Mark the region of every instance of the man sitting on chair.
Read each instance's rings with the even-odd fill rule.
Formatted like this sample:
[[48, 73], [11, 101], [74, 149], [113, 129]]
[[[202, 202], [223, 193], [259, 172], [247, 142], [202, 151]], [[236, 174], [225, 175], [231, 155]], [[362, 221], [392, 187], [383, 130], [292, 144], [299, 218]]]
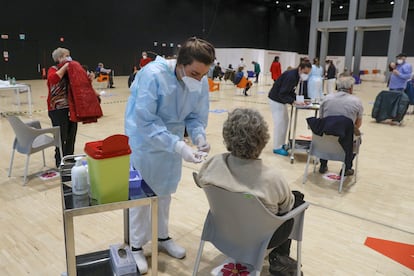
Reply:
[[[359, 129], [362, 125], [363, 107], [362, 101], [354, 95], [352, 95], [353, 87], [355, 80], [352, 76], [343, 76], [338, 79], [336, 83], [338, 91], [337, 93], [332, 93], [327, 95], [323, 100], [320, 107], [320, 118], [324, 118], [330, 116], [337, 116], [341, 115], [351, 119], [354, 124], [354, 134], [357, 136], [361, 135]], [[346, 176], [355, 174], [352, 168], [352, 159], [345, 163], [345, 171], [344, 175]], [[321, 164], [319, 171], [322, 174], [328, 171], [327, 160], [320, 159]]]
[[243, 93], [246, 96], [248, 96], [247, 91], [251, 88], [252, 84], [252, 82], [245, 77], [243, 71], [243, 67], [239, 67], [237, 72], [234, 77], [233, 83], [236, 85], [243, 81], [246, 83], [245, 87], [240, 87], [243, 88], [244, 88]]
[[102, 74], [103, 75], [108, 75], [109, 79], [108, 86], [108, 88], [116, 88], [113, 85], [113, 80], [112, 71], [113, 70], [104, 68], [104, 64], [102, 63], [98, 63], [98, 67], [96, 69], [96, 77], [97, 77]]
[[[199, 182], [201, 186], [212, 185], [217, 186], [232, 192], [245, 192], [255, 196], [274, 214], [284, 214], [303, 203], [303, 194], [296, 191], [292, 193], [286, 181], [278, 170], [273, 167], [268, 167], [259, 157], [263, 149], [270, 138], [267, 123], [259, 112], [248, 108], [238, 108], [229, 114], [223, 126], [223, 134], [224, 142], [229, 152], [214, 156], [205, 162], [199, 172]], [[269, 243], [268, 248], [274, 248], [269, 255], [270, 269], [271, 275], [293, 275], [297, 270], [297, 262], [289, 257], [291, 240], [289, 238], [293, 225], [293, 219], [287, 221], [278, 228]]]

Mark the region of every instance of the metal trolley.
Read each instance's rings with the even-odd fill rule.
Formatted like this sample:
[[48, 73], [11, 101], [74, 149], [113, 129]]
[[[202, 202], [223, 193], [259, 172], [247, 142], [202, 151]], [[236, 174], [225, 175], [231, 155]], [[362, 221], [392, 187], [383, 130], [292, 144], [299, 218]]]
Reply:
[[292, 105], [290, 118], [289, 125], [288, 136], [288, 140], [286, 144], [286, 150], [290, 150], [290, 163], [293, 164], [295, 159], [294, 156], [296, 152], [307, 153], [310, 147], [311, 140], [297, 139], [296, 134], [298, 114], [298, 110], [312, 110], [316, 113], [314, 115], [316, 118], [320, 107], [321, 106], [317, 103], [313, 104], [309, 104], [304, 106]]
[[[158, 267], [158, 221], [157, 217], [158, 207], [158, 199], [154, 192], [143, 182], [142, 188], [144, 196], [141, 198], [104, 204], [95, 205], [91, 205], [89, 197], [79, 198], [72, 194], [71, 181], [71, 170], [75, 163], [74, 158], [79, 156], [86, 157], [83, 154], [66, 156], [61, 160], [60, 171], [62, 180], [61, 187], [62, 208], [65, 243], [65, 248], [67, 268], [67, 272], [61, 274], [70, 276], [81, 275], [86, 275], [113, 276], [114, 272], [110, 263], [109, 250], [110, 249], [76, 256], [75, 252], [74, 225], [73, 217], [116, 210], [123, 209], [124, 227], [124, 243], [129, 245], [129, 208], [145, 205], [151, 206], [152, 242], [151, 267], [152, 272], [151, 275], [157, 275]], [[135, 275], [141, 275], [138, 271]]]

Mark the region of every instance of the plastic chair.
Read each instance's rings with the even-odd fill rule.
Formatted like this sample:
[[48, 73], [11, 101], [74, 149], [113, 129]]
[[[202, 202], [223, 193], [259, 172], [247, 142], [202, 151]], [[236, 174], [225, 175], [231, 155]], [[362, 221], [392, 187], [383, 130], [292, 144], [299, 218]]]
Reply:
[[8, 116], [7, 118], [15, 133], [16, 137], [13, 143], [12, 153], [9, 168], [8, 177], [12, 176], [11, 175], [15, 151], [26, 155], [26, 160], [24, 174], [23, 185], [25, 185], [27, 181], [28, 167], [30, 155], [39, 151], [42, 151], [43, 159], [43, 166], [46, 167], [44, 149], [50, 147], [59, 147], [60, 155], [63, 156], [60, 133], [60, 127], [56, 126], [51, 128], [42, 129], [39, 121], [33, 121], [26, 123], [22, 122], [17, 116]]
[[109, 76], [110, 75], [106, 74], [99, 73], [97, 78], [96, 79], [97, 83], [98, 81], [98, 89], [103, 89], [107, 87], [109, 82]]
[[[322, 159], [342, 162], [342, 172], [338, 192], [341, 193], [343, 187], [345, 168], [345, 153], [343, 149], [338, 140], [337, 136], [330, 135], [326, 135], [320, 136], [313, 133], [312, 140], [309, 151], [303, 179], [303, 184], [305, 184], [307, 180], [308, 169], [311, 157], [316, 157]], [[355, 165], [354, 180], [355, 184], [357, 180], [358, 164], [358, 160], [360, 141], [360, 137], [357, 137], [354, 143]], [[313, 174], [316, 170], [316, 163], [314, 160], [314, 165]]]
[[246, 78], [247, 77], [242, 77], [242, 78], [238, 84], [236, 85], [236, 89], [238, 92], [241, 88], [240, 93], [243, 93], [244, 89], [246, 88], [248, 84], [251, 86], [252, 86], [252, 85], [251, 81]]
[[[193, 276], [197, 276], [205, 241], [209, 241], [219, 250], [227, 256], [232, 258], [238, 263], [248, 264], [254, 267], [254, 275], [259, 275], [262, 268], [269, 241], [279, 226], [289, 219], [294, 218], [294, 225], [290, 237], [298, 242], [297, 247], [297, 255], [298, 275], [301, 275], [301, 243], [303, 234], [304, 214], [310, 203], [305, 202], [285, 215], [283, 216], [277, 216], [271, 213], [262, 203], [257, 197], [245, 193], [231, 192], [212, 185], [208, 185], [203, 188], [208, 200], [210, 208], [205, 221], [193, 272]], [[199, 186], [197, 173], [193, 173], [194, 181]]]
[[220, 89], [220, 83], [215, 82], [210, 78], [208, 78], [209, 90], [209, 92], [219, 91]]

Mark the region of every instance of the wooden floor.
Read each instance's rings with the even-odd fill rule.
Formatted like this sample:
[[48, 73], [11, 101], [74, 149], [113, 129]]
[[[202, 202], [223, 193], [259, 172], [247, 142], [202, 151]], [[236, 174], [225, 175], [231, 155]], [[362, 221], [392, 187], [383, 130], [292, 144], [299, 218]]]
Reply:
[[[376, 94], [386, 87], [381, 82], [365, 82], [355, 88], [355, 94], [362, 99], [365, 110], [362, 129], [363, 143], [360, 151], [358, 182], [352, 186], [352, 179], [346, 179], [342, 194], [338, 194], [338, 183], [324, 179], [319, 173], [314, 174], [309, 170], [308, 183], [301, 185], [307, 157], [303, 154], [297, 154], [294, 164], [290, 163], [289, 158], [273, 154], [270, 142], [260, 156], [269, 165], [281, 170], [292, 188], [303, 192], [311, 205], [306, 214], [302, 255], [304, 275], [414, 275], [412, 270], [364, 245], [365, 238], [372, 237], [414, 245], [414, 148], [413, 144], [414, 130], [414, 115], [406, 115], [401, 126], [375, 123], [370, 114]], [[0, 275], [59, 275], [66, 270], [62, 216], [59, 180], [43, 181], [36, 175], [42, 170], [41, 153], [33, 154], [29, 169], [31, 175], [27, 186], [21, 186], [25, 157], [16, 153], [12, 176], [8, 179], [7, 174], [14, 135], [6, 119], [1, 116], [0, 121], [1, 144], [0, 182]], [[203, 223], [208, 207], [203, 192], [193, 184], [191, 174], [201, 166], [184, 162], [181, 182], [178, 191], [173, 196], [171, 211], [170, 235], [187, 249], [187, 257], [182, 260], [172, 259], [163, 253], [159, 254], [159, 275], [191, 275]], [[267, 94], [271, 85], [264, 82], [254, 86], [249, 97], [241, 96], [232, 85], [223, 82], [219, 92], [211, 93], [209, 122], [207, 137], [212, 146], [211, 155], [226, 151], [221, 138], [222, 122], [226, 119], [228, 111], [236, 107], [249, 107], [259, 109], [271, 127], [272, 123]], [[115, 77], [115, 89], [107, 90], [102, 99], [103, 117], [95, 124], [79, 125], [76, 146], [76, 153], [83, 153], [84, 144], [89, 141], [100, 140], [112, 134], [123, 133], [124, 111], [129, 92], [127, 85], [127, 77]], [[76, 244], [77, 254], [107, 249], [109, 245], [122, 242], [122, 211], [117, 211], [75, 218]], [[27, 81], [32, 86], [34, 108], [33, 119], [40, 120], [43, 127], [51, 126], [46, 109], [47, 88], [43, 80]], [[226, 258], [208, 244], [205, 249], [199, 275], [209, 275], [210, 270]], [[12, 96], [3, 90], [0, 94], [0, 111], [19, 112]], [[305, 111], [299, 117], [297, 131], [299, 135], [309, 135], [304, 119], [312, 114]], [[47, 166], [54, 167], [53, 150], [46, 150]], [[339, 173], [340, 163], [330, 162], [329, 171]], [[25, 95], [21, 95], [23, 103], [19, 111], [26, 111]], [[261, 275], [269, 275], [267, 262]], [[26, 112], [21, 116], [25, 121], [30, 119]], [[295, 243], [293, 242], [292, 257], [295, 257]], [[151, 253], [147, 244], [146, 253]]]

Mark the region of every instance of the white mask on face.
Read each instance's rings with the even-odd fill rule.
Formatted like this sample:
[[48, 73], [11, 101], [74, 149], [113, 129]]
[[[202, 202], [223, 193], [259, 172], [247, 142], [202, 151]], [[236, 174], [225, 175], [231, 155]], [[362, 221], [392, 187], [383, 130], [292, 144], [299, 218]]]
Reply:
[[68, 61], [72, 61], [72, 60], [71, 56], [68, 56], [64, 58], [66, 59], [64, 60]]
[[397, 64], [402, 64], [403, 63], [403, 59], [398, 59], [397, 62]]
[[309, 77], [309, 75], [304, 73], [301, 73], [300, 75], [300, 79], [303, 81], [307, 81]]
[[187, 88], [188, 88], [189, 92], [201, 92], [202, 82], [193, 78], [187, 76], [186, 77], [185, 72], [183, 68], [183, 75], [182, 80]]
[[142, 58], [145, 59], [148, 57], [145, 55], [143, 55]]

